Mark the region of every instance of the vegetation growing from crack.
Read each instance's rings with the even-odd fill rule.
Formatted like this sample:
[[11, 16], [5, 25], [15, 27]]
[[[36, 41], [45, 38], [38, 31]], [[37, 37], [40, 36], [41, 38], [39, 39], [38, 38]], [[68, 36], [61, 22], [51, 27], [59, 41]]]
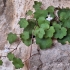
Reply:
[[[42, 9], [41, 7], [42, 3], [40, 2], [35, 1], [33, 7], [35, 10], [35, 12], [34, 12], [30, 10], [26, 13], [26, 15], [31, 16], [33, 16], [33, 18], [29, 19], [24, 18], [20, 18], [20, 20], [18, 24], [20, 25], [20, 28], [24, 28], [23, 33], [20, 34], [20, 38], [25, 45], [30, 46], [32, 43], [33, 45], [33, 38], [37, 39], [36, 40], [36, 44], [38, 44], [41, 50], [42, 49], [46, 49], [51, 47], [53, 43], [54, 38], [55, 39], [59, 42], [63, 44], [65, 44], [67, 41], [70, 42], [70, 9], [68, 8], [61, 8], [63, 9], [59, 8], [56, 8], [52, 6], [50, 6], [46, 9]], [[17, 68], [22, 68], [24, 65], [22, 61], [21, 60], [21, 59], [15, 57], [14, 54], [10, 53], [8, 53], [7, 57], [8, 57], [11, 62], [12, 60], [12, 62], [15, 67], [15, 68], [19, 69]], [[17, 40], [17, 35], [12, 33], [9, 33], [7, 39], [9, 42], [11, 44]], [[0, 60], [0, 64], [1, 66], [3, 62]]]

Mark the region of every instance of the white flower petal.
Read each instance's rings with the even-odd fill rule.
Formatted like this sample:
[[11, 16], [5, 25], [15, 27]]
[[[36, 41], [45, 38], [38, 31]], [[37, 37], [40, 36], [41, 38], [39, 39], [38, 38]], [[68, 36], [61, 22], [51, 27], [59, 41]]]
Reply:
[[50, 16], [49, 14], [47, 19], [46, 17], [46, 20], [50, 21], [54, 18], [50, 17]]
[[3, 52], [7, 53], [11, 50], [8, 49], [4, 49]]

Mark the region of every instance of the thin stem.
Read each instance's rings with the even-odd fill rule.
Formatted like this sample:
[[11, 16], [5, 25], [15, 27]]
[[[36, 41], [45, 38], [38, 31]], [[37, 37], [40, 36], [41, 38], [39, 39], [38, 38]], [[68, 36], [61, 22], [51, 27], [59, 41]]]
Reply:
[[30, 57], [31, 57], [32, 49], [33, 39], [33, 35], [32, 33], [31, 45], [30, 53]]

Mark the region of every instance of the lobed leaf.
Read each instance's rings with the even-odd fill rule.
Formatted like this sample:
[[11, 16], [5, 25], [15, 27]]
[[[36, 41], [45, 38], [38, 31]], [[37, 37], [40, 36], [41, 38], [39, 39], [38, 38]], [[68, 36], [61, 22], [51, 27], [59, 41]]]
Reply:
[[63, 25], [64, 27], [69, 28], [70, 28], [70, 20], [66, 20]]
[[39, 10], [42, 4], [41, 2], [35, 1], [34, 2], [33, 8], [35, 8], [35, 10]]
[[20, 18], [20, 20], [18, 24], [20, 25], [20, 28], [26, 28], [28, 25], [28, 21], [24, 18]]
[[45, 30], [49, 29], [50, 25], [49, 27], [49, 24], [44, 23], [43, 25], [42, 23], [40, 27], [44, 29]]
[[32, 19], [29, 19], [28, 21], [29, 25], [23, 30], [29, 32], [29, 34], [32, 34], [32, 30], [33, 30], [36, 24], [36, 20]]
[[63, 44], [67, 44], [66, 43], [67, 40], [70, 44], [70, 29], [67, 30], [67, 34], [64, 38], [60, 39], [56, 39], [59, 40], [57, 41]]
[[48, 14], [48, 11], [46, 10], [38, 10], [34, 12], [34, 18], [38, 19], [40, 17], [44, 17], [45, 19]]
[[51, 47], [52, 45], [52, 39], [51, 38], [43, 39], [45, 38], [41, 39], [37, 37], [36, 38], [36, 42], [39, 46], [41, 49], [46, 49]]
[[32, 43], [31, 39], [28, 39], [23, 41], [26, 46], [30, 46]]
[[29, 39], [29, 32], [25, 31], [21, 34], [20, 33], [20, 37], [22, 40], [26, 40]]
[[43, 37], [45, 33], [45, 32], [43, 28], [40, 28], [36, 29], [33, 31], [34, 35], [40, 38], [44, 38]]
[[49, 37], [53, 37], [55, 30], [53, 26], [49, 26], [51, 27], [47, 30], [46, 29], [45, 38]]
[[66, 37], [67, 31], [67, 29], [63, 27], [61, 29], [57, 30], [54, 36], [56, 38], [62, 39], [65, 35]]
[[13, 58], [13, 62], [12, 62], [16, 69], [22, 68], [24, 65], [21, 59], [19, 58], [15, 58], [17, 57]]
[[49, 13], [53, 13], [55, 8], [53, 6], [49, 6], [47, 9]]
[[9, 33], [7, 39], [9, 42], [11, 44], [17, 40], [17, 35], [12, 33]]
[[32, 15], [33, 11], [29, 10], [28, 11], [26, 14], [27, 15]]
[[15, 56], [13, 55], [15, 54], [9, 53], [8, 53], [7, 57], [11, 62]]

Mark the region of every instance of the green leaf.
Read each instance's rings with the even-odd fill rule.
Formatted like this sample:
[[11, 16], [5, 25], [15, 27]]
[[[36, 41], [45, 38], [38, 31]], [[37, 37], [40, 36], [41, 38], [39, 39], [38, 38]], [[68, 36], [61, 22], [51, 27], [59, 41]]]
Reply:
[[67, 34], [66, 36], [61, 39], [57, 39], [58, 41], [59, 42], [63, 44], [67, 44], [66, 43], [67, 40], [70, 44], [70, 29], [68, 29]]
[[50, 25], [50, 21], [46, 20], [45, 20], [44, 24], [45, 23]]
[[44, 29], [44, 30], [49, 29], [49, 24], [44, 23], [43, 25], [42, 23], [40, 27]]
[[38, 36], [39, 38], [43, 38], [43, 37], [45, 33], [44, 29], [40, 28], [39, 29]]
[[24, 18], [20, 18], [19, 24], [20, 26], [20, 28], [26, 28], [28, 25], [28, 23], [26, 19]]
[[53, 37], [55, 30], [53, 26], [51, 26], [47, 31], [46, 29], [46, 33], [45, 38], [49, 37]]
[[7, 39], [9, 42], [11, 44], [17, 40], [17, 35], [12, 33], [9, 33]]
[[0, 65], [4, 64], [3, 63], [2, 59], [1, 61], [0, 59]]
[[37, 35], [39, 31], [40, 30], [36, 29], [32, 31], [32, 32], [34, 36], [38, 36]]
[[66, 13], [65, 12], [61, 12], [60, 15], [60, 20], [62, 21], [66, 19]]
[[52, 39], [49, 38], [45, 39], [41, 39], [37, 37], [36, 40], [37, 45], [38, 44], [41, 49], [46, 49], [51, 47], [52, 45]]
[[50, 15], [50, 18], [51, 16], [54, 20], [55, 14], [53, 13], [48, 14]]
[[58, 12], [58, 15], [60, 18], [60, 14], [63, 12], [66, 14], [64, 18], [66, 19], [70, 18], [70, 9], [68, 8], [62, 8], [64, 9], [60, 9]]
[[64, 8], [59, 10], [58, 11], [58, 15], [59, 17], [61, 12], [66, 12], [66, 9]]
[[59, 42], [62, 44], [66, 44], [67, 40], [70, 44], [70, 35], [65, 36], [64, 38], [60, 39], [58, 39], [58, 43]]
[[22, 68], [24, 65], [21, 59], [19, 58], [15, 58], [17, 57], [13, 58], [13, 62], [12, 62], [16, 69]]
[[36, 20], [32, 19], [29, 19], [28, 21], [29, 25], [23, 30], [29, 32], [29, 34], [32, 34], [32, 29], [33, 31], [35, 24], [36, 26]]
[[43, 37], [45, 33], [45, 32], [43, 28], [40, 28], [36, 29], [33, 31], [34, 35], [40, 38], [44, 38]]
[[22, 40], [26, 40], [29, 39], [29, 32], [25, 31], [21, 34], [20, 35], [20, 36]]
[[40, 17], [44, 17], [45, 19], [48, 14], [48, 11], [46, 10], [37, 10], [34, 14], [34, 18], [38, 19]]
[[44, 17], [39, 17], [38, 22], [39, 26], [44, 23], [45, 19]]
[[42, 4], [41, 2], [35, 1], [34, 2], [33, 8], [35, 8], [35, 10], [39, 10]]
[[25, 40], [23, 41], [26, 46], [30, 46], [32, 44], [31, 39], [27, 39], [29, 40]]
[[49, 6], [47, 9], [49, 13], [53, 13], [55, 8], [53, 6]]
[[28, 15], [32, 15], [33, 11], [29, 10], [26, 14]]
[[21, 39], [26, 46], [30, 46], [32, 44], [31, 41], [30, 37], [31, 33], [30, 35], [28, 31], [25, 31], [20, 35]]
[[62, 8], [64, 9], [60, 9], [58, 12], [58, 16], [59, 16], [61, 21], [64, 22], [69, 19], [70, 19], [70, 9], [68, 8]]
[[15, 54], [9, 53], [8, 53], [7, 57], [11, 62], [15, 56], [13, 55]]
[[63, 25], [64, 27], [69, 28], [70, 28], [70, 20], [66, 20]]
[[54, 36], [56, 38], [62, 39], [65, 35], [66, 37], [67, 31], [67, 29], [63, 27], [61, 29], [57, 30]]
[[39, 31], [39, 27], [37, 26], [36, 25], [32, 31], [32, 33], [35, 37], [37, 35]]
[[[39, 17], [38, 21], [38, 25], [41, 27], [42, 27], [46, 29], [49, 27], [50, 22], [43, 17]], [[46, 27], [47, 28], [45, 28], [45, 27]]]
[[54, 25], [55, 30], [57, 30], [61, 29], [61, 25], [56, 22], [53, 22], [53, 27]]

